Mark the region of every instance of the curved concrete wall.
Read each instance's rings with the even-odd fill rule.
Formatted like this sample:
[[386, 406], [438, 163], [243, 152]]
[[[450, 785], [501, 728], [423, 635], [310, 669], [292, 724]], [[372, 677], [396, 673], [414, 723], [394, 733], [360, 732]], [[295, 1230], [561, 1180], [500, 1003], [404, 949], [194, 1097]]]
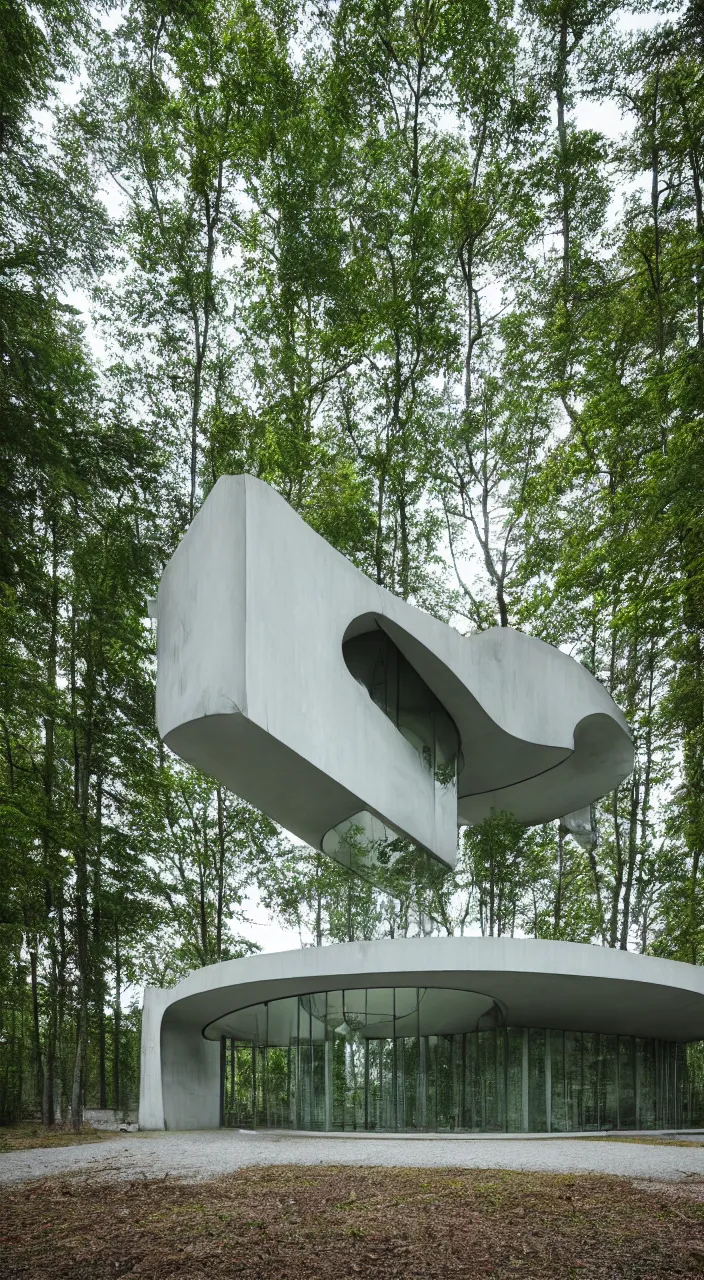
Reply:
[[682, 1041], [704, 1039], [704, 968], [582, 944], [502, 938], [425, 938], [361, 942], [244, 958], [198, 969], [172, 989], [146, 989], [143, 1015], [140, 1125], [144, 1128], [209, 1128], [219, 1124], [220, 1045], [218, 1028], [212, 1028], [213, 1041], [203, 1035], [209, 1024], [238, 1008], [286, 996], [344, 988], [387, 986], [424, 986], [481, 992], [502, 1003], [508, 1025], [614, 1033]]
[[[326, 832], [364, 810], [450, 866], [455, 863], [458, 823], [475, 823], [495, 809], [507, 809], [529, 824], [577, 811], [615, 786], [632, 769], [632, 745], [626, 721], [603, 687], [580, 664], [551, 646], [506, 628], [467, 637], [376, 585], [314, 532], [273, 489], [251, 477], [243, 475], [219, 479], [163, 573], [156, 608], [158, 623], [157, 721], [167, 745], [319, 850]], [[346, 668], [342, 651], [344, 638], [376, 626], [383, 628], [449, 713], [460, 734], [464, 764], [455, 784], [440, 784], [416, 751]]]

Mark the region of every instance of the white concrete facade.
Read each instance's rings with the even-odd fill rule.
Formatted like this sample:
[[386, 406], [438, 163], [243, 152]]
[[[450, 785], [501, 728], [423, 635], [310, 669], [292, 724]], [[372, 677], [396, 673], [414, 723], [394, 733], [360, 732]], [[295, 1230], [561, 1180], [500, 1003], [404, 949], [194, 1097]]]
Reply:
[[[475, 824], [495, 810], [509, 810], [521, 821], [534, 824], [580, 810], [615, 786], [633, 767], [629, 727], [603, 686], [578, 662], [547, 644], [512, 630], [496, 628], [467, 637], [376, 585], [312, 530], [272, 488], [248, 475], [220, 478], [164, 571], [156, 606], [158, 625], [157, 722], [167, 745], [317, 849], [338, 825], [363, 812], [450, 866], [455, 864], [458, 824]], [[462, 749], [456, 778], [441, 784], [414, 747], [347, 668], [342, 645], [356, 636], [380, 631], [389, 638], [455, 723]]]
[[228, 1015], [261, 1002], [325, 990], [397, 987], [422, 987], [481, 993], [502, 1004], [507, 1026], [548, 1028], [689, 1041], [704, 1039], [704, 969], [681, 963], [588, 945], [537, 940], [457, 937], [381, 940], [249, 957], [197, 969], [172, 989], [146, 989], [142, 1033], [140, 1127], [147, 1129], [217, 1128], [220, 1121], [220, 1036]]

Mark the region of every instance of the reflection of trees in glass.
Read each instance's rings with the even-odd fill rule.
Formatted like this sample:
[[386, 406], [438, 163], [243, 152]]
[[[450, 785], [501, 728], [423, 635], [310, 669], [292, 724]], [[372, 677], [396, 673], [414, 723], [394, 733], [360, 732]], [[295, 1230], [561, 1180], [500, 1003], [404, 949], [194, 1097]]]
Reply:
[[373, 631], [352, 637], [343, 644], [343, 655], [349, 671], [367, 690], [373, 701], [389, 718], [403, 736], [417, 751], [420, 757], [442, 785], [449, 785], [456, 781], [460, 752], [460, 738], [454, 722], [439, 700], [390, 638], [380, 627]]
[[[288, 1019], [269, 1018], [269, 1027], [288, 1027], [284, 1043], [268, 1044], [225, 1039], [223, 1058], [223, 1119], [229, 1126], [349, 1130], [463, 1130], [481, 1132], [531, 1132], [696, 1127], [704, 1125], [704, 1043], [684, 1044], [609, 1034], [503, 1026], [497, 1013], [491, 1026], [475, 1010], [473, 1028], [425, 1035], [420, 1021], [415, 1032], [408, 1028], [410, 1004], [429, 1009], [443, 993], [434, 989], [388, 988], [356, 990], [349, 1020], [340, 1023], [348, 992], [317, 993], [276, 1003], [289, 1006]], [[369, 1021], [351, 1025], [362, 1009], [384, 1013], [390, 997], [401, 1014], [393, 1029]]]

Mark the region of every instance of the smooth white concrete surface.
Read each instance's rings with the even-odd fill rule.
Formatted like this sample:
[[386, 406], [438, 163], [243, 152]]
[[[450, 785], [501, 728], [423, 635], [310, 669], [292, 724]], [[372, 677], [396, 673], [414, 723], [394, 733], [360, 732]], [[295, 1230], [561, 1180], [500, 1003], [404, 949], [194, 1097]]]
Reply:
[[162, 1082], [161, 1027], [163, 1013], [169, 1002], [169, 989], [147, 987], [144, 991], [141, 1032], [140, 1061], [140, 1086], [139, 1119], [140, 1127], [146, 1129], [160, 1129], [164, 1127], [164, 1110]]
[[190, 1028], [164, 1020], [161, 1033], [161, 1056], [164, 1108], [164, 1127], [186, 1129], [217, 1128], [220, 1123], [220, 1044], [200, 1036], [194, 1036]]
[[384, 987], [421, 987], [476, 992], [495, 999], [503, 1008], [506, 1025], [604, 1032], [684, 1041], [704, 1039], [704, 968], [595, 946], [530, 939], [453, 937], [388, 939], [246, 957], [196, 970], [171, 990], [146, 989], [143, 1027], [140, 1125], [143, 1129], [204, 1127], [219, 1124], [219, 1037], [227, 1031], [226, 1015], [266, 1000], [327, 990]]
[[104, 1180], [176, 1177], [186, 1180], [208, 1180], [246, 1167], [276, 1165], [343, 1165], [350, 1166], [506, 1169], [561, 1173], [594, 1173], [677, 1181], [704, 1177], [704, 1150], [699, 1146], [685, 1147], [569, 1138], [544, 1139], [434, 1135], [421, 1138], [409, 1135], [357, 1136], [263, 1133], [242, 1133], [223, 1129], [127, 1137], [92, 1145], [15, 1152], [0, 1155], [0, 1183], [11, 1184], [71, 1171]]
[[[327, 831], [364, 810], [449, 865], [455, 864], [458, 823], [476, 823], [495, 810], [508, 810], [529, 824], [577, 811], [616, 785], [633, 768], [629, 727], [605, 689], [575, 660], [534, 638], [500, 627], [467, 637], [378, 587], [312, 530], [272, 488], [248, 475], [220, 478], [163, 573], [155, 611], [158, 621], [157, 722], [167, 745], [319, 850]], [[345, 639], [379, 627], [385, 631], [453, 718], [461, 738], [463, 765], [456, 784], [440, 784], [420, 756], [347, 669], [342, 649]]]

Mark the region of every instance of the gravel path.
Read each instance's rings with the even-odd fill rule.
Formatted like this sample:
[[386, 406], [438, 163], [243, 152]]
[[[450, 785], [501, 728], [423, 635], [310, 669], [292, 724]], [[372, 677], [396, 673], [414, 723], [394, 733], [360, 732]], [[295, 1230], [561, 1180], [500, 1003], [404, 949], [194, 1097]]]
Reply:
[[415, 1167], [498, 1168], [544, 1172], [585, 1172], [673, 1180], [704, 1175], [704, 1150], [698, 1143], [689, 1147], [568, 1139], [545, 1140], [474, 1138], [470, 1140], [348, 1137], [342, 1139], [216, 1130], [122, 1136], [100, 1144], [48, 1149], [36, 1149], [0, 1155], [0, 1183], [16, 1183], [69, 1171], [84, 1172], [92, 1178], [157, 1178], [171, 1176], [193, 1180], [219, 1176], [247, 1166], [292, 1164], [309, 1165], [331, 1164]]

